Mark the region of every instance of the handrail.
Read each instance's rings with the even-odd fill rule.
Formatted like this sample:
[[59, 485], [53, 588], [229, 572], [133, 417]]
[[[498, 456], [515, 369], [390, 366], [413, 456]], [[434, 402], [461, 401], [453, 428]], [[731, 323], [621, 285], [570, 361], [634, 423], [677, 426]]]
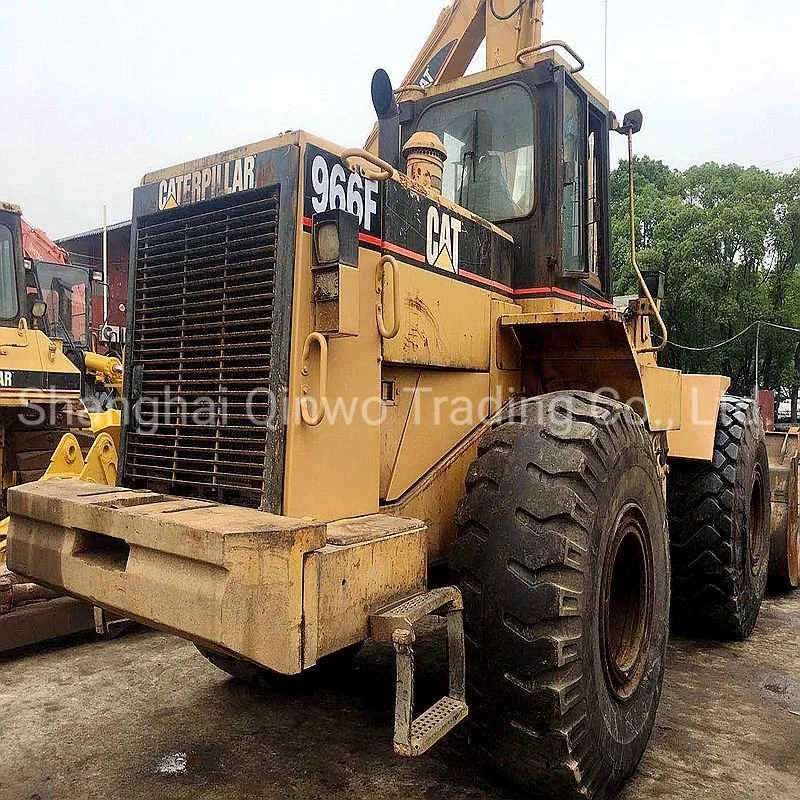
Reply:
[[[344, 164], [350, 171], [358, 173], [363, 177], [371, 180], [382, 181], [389, 180], [395, 175], [396, 171], [392, 165], [366, 150], [359, 148], [351, 148], [343, 151], [340, 157]], [[377, 171], [365, 169], [364, 167], [353, 163], [357, 158], [377, 168]]]
[[627, 129], [628, 147], [629, 177], [629, 206], [630, 228], [630, 250], [632, 266], [639, 282], [640, 287], [650, 307], [651, 312], [658, 322], [661, 332], [662, 340], [659, 345], [641, 349], [639, 353], [659, 353], [666, 348], [668, 341], [668, 332], [657, 305], [642, 274], [637, 262], [636, 253], [636, 236], [635, 213], [634, 186], [633, 143], [633, 129]]
[[517, 53], [516, 59], [518, 63], [523, 64], [527, 56], [540, 52], [546, 49], [559, 47], [563, 49], [578, 62], [578, 67], [570, 67], [570, 73], [575, 74], [581, 71], [585, 68], [585, 61], [569, 44], [562, 40], [549, 40], [540, 44], [524, 48]]
[[415, 84], [405, 84], [393, 91], [396, 98], [406, 93], [413, 92], [417, 92], [423, 97], [427, 95], [427, 88]]

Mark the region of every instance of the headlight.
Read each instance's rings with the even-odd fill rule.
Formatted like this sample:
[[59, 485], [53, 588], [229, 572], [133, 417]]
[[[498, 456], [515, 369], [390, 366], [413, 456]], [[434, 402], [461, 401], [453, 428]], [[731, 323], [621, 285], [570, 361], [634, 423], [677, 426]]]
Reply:
[[339, 262], [340, 252], [340, 243], [338, 226], [335, 221], [326, 221], [317, 225], [315, 232], [315, 246], [316, 260], [319, 265], [325, 265]]
[[359, 229], [359, 222], [358, 217], [340, 209], [315, 214], [312, 220], [312, 230], [315, 268], [341, 264], [354, 267], [358, 267]]

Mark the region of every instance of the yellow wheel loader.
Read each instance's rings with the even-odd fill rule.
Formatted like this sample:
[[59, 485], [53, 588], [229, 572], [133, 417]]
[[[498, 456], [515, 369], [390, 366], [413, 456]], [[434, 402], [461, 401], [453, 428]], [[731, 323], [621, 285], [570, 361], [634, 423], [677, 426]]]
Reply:
[[[392, 645], [397, 661], [394, 750], [405, 757], [422, 754], [467, 716], [475, 746], [507, 781], [531, 797], [608, 797], [633, 773], [647, 745], [660, 696], [670, 617], [720, 636], [745, 637], [754, 627], [766, 583], [770, 536], [770, 472], [759, 415], [751, 401], [726, 396], [729, 379], [660, 368], [656, 359], [668, 336], [659, 314], [664, 277], [640, 275], [641, 297], [618, 309], [612, 303], [609, 197], [609, 136], [623, 134], [630, 143], [643, 122], [635, 111], [619, 125], [607, 102], [580, 74], [582, 62], [565, 43], [541, 41], [542, 2], [461, 0], [444, 11], [418, 60], [397, 92], [382, 70], [373, 76], [372, 96], [379, 123], [367, 149], [346, 149], [306, 132], [293, 132], [148, 174], [134, 192], [124, 396], [132, 410], [123, 427], [118, 485], [100, 487], [72, 478], [12, 488], [9, 564], [33, 580], [192, 641], [220, 668], [239, 678], [303, 674], [371, 639]], [[425, 711], [414, 705], [415, 628], [431, 614], [447, 620], [449, 693]], [[463, 76], [484, 38], [487, 70]], [[436, 582], [428, 567], [445, 564], [452, 569], [453, 585]]]
[[[120, 362], [88, 352], [88, 313], [91, 289], [87, 271], [65, 265], [23, 260], [20, 208], [3, 202], [0, 211], [0, 475], [3, 510], [9, 487], [31, 481], [48, 479], [56, 475], [74, 475], [106, 483], [116, 481], [116, 447], [113, 440], [119, 429], [119, 411], [111, 410], [96, 416], [87, 413], [82, 394], [88, 385], [81, 375], [91, 367], [100, 380], [121, 382]], [[6, 569], [6, 534], [8, 519], [4, 510], [0, 522], [0, 652], [96, 627], [104, 619], [91, 606], [27, 582]]]

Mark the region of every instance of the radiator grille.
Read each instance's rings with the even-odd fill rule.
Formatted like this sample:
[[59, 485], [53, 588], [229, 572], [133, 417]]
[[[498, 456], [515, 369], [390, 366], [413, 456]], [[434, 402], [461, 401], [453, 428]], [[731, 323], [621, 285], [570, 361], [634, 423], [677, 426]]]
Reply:
[[265, 460], [270, 439], [268, 427], [253, 420], [265, 421], [274, 410], [268, 392], [272, 362], [276, 254], [279, 201], [277, 189], [261, 190], [138, 219], [132, 348], [133, 393], [142, 399], [126, 437], [125, 476], [127, 485], [258, 508], [264, 492]]

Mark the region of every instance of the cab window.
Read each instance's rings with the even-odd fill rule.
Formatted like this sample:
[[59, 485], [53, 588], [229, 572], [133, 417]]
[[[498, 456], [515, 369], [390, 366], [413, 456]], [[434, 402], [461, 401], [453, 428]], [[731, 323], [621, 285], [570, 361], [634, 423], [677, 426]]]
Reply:
[[88, 271], [79, 267], [41, 262], [36, 262], [35, 266], [42, 299], [47, 303], [46, 322], [47, 332], [52, 337], [66, 339], [69, 343], [80, 346], [87, 346], [89, 342], [89, 318], [91, 297]]
[[489, 221], [496, 222], [525, 217], [532, 212], [534, 204], [534, 114], [533, 100], [527, 90], [518, 84], [509, 84], [430, 106], [421, 116], [417, 128], [437, 134], [447, 150], [442, 192], [445, 197]]
[[11, 230], [5, 224], [0, 224], [0, 319], [12, 319], [16, 317], [18, 312], [18, 302], [16, 276], [14, 238]]
[[569, 272], [586, 272], [585, 250], [586, 234], [586, 216], [587, 206], [586, 183], [587, 141], [586, 126], [587, 116], [583, 98], [568, 86], [565, 88], [563, 125], [564, 183], [563, 212], [563, 270]]

